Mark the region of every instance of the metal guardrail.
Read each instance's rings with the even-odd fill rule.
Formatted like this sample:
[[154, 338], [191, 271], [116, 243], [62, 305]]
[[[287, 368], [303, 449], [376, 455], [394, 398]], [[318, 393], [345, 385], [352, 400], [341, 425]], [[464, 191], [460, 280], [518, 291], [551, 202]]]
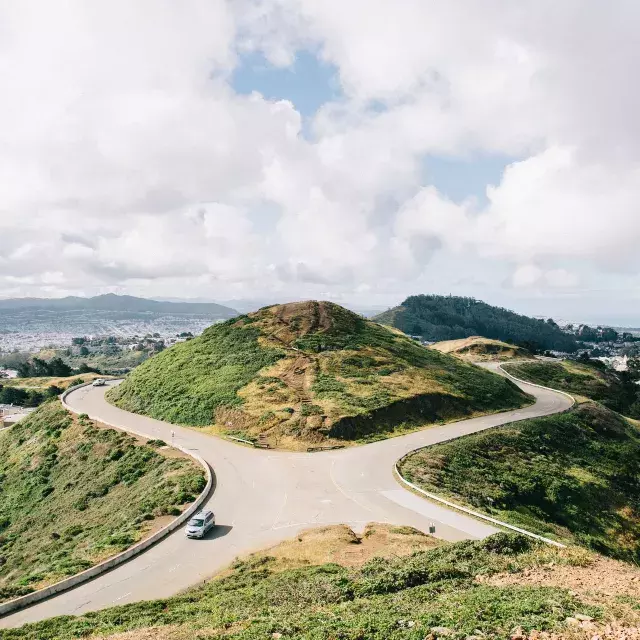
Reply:
[[328, 446], [327, 446], [308, 447], [306, 451], [308, 452], [312, 452], [325, 451], [341, 449], [345, 448], [345, 445], [330, 445]]
[[[450, 508], [463, 512], [474, 517], [538, 540], [560, 548], [567, 548], [564, 544], [491, 517], [445, 499], [435, 494], [426, 491], [405, 479], [400, 472], [399, 466], [403, 460], [416, 452], [436, 445], [428, 445], [426, 446], [417, 448], [401, 457], [395, 464], [395, 471], [400, 481], [412, 489], [422, 494], [431, 500], [445, 505]], [[575, 398], [568, 393], [526, 381], [514, 376], [504, 369], [499, 364], [498, 368], [508, 377], [518, 382], [554, 392], [568, 397], [572, 402], [571, 406], [568, 410], [576, 404]], [[450, 442], [467, 436], [464, 435], [445, 442]]]
[[[205, 488], [188, 509], [164, 527], [151, 536], [139, 542], [123, 552], [84, 571], [39, 590], [0, 604], [0, 617], [12, 612], [23, 608], [88, 581], [127, 561], [145, 550], [178, 528], [196, 512], [208, 496], [213, 486], [214, 478], [213, 472], [207, 462], [198, 455], [180, 445], [172, 444], [171, 446], [179, 450], [193, 459], [202, 466], [206, 473], [207, 481]], [[93, 384], [89, 382], [68, 388], [60, 397], [62, 403], [65, 408], [75, 414], [80, 414], [65, 402], [67, 396], [73, 391]], [[145, 439], [149, 439], [147, 435], [134, 430], [111, 424], [100, 419], [88, 417], [110, 427], [136, 435]]]
[[241, 438], [233, 436], [227, 435], [226, 437], [229, 439], [246, 444], [250, 445], [251, 446], [255, 446], [255, 442], [251, 441]]
[[422, 447], [411, 452], [399, 460], [395, 465], [395, 470], [400, 481], [412, 489], [424, 495], [430, 499], [467, 514], [480, 519], [517, 532], [524, 535], [544, 542], [551, 545], [561, 548], [566, 548], [566, 545], [556, 541], [504, 522], [462, 506], [428, 492], [405, 479], [400, 472], [398, 464], [408, 456], [420, 450], [429, 447]]
[[271, 445], [267, 443], [256, 442], [234, 436], [226, 435], [225, 437], [228, 439], [245, 444], [249, 445], [255, 448], [264, 449], [272, 449]]
[[572, 403], [570, 408], [572, 408], [576, 403], [575, 397], [566, 392], [541, 385], [534, 383], [528, 381], [517, 377], [512, 374], [503, 368], [503, 364], [499, 364], [498, 369], [509, 378], [515, 381], [535, 387], [554, 392], [565, 396], [569, 398]]

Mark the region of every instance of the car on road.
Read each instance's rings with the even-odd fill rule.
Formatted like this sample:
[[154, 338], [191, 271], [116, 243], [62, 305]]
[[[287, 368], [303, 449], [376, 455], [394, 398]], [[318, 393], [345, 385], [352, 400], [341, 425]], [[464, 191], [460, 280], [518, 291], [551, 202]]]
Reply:
[[106, 385], [106, 380], [99, 378], [92, 382], [92, 386], [96, 387], [98, 386], [102, 386]]
[[203, 510], [192, 517], [188, 522], [185, 531], [187, 538], [203, 538], [208, 531], [215, 526], [215, 516], [213, 512], [209, 510]]

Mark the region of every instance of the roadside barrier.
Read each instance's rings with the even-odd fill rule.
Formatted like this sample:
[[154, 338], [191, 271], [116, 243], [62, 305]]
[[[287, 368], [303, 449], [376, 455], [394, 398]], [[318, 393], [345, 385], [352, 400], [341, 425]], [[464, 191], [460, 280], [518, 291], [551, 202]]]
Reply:
[[415, 450], [404, 456], [395, 465], [395, 470], [400, 481], [412, 489], [424, 495], [430, 499], [445, 505], [450, 508], [460, 511], [480, 519], [517, 532], [524, 535], [563, 549], [567, 546], [556, 541], [503, 522], [491, 517], [454, 503], [422, 489], [404, 478], [400, 472], [398, 464], [407, 457], [415, 452], [428, 447], [424, 447]]
[[237, 437], [228, 435], [229, 436], [226, 436], [228, 439], [247, 444], [251, 446], [255, 446], [255, 443], [252, 441]]
[[[435, 445], [429, 445], [425, 447], [420, 447], [408, 453], [400, 458], [395, 464], [395, 472], [400, 481], [407, 486], [432, 500], [445, 505], [450, 508], [463, 512], [474, 517], [538, 540], [560, 548], [566, 548], [566, 545], [510, 524], [501, 521], [452, 502], [432, 493], [426, 491], [405, 479], [401, 474], [399, 466], [403, 460], [421, 450], [427, 449]], [[576, 404], [575, 398], [568, 393], [526, 381], [516, 377], [505, 370], [499, 364], [498, 368], [508, 377], [518, 382], [564, 395], [570, 399], [572, 403], [570, 408], [564, 411], [567, 411]], [[451, 442], [467, 436], [461, 436], [445, 442]]]
[[565, 396], [569, 398], [572, 403], [571, 408], [576, 404], [576, 400], [573, 396], [566, 392], [530, 382], [526, 380], [518, 378], [504, 369], [502, 365], [498, 365], [498, 369], [506, 376], [511, 379], [517, 382], [538, 388], [551, 391]]
[[[171, 443], [172, 447], [179, 450], [190, 457], [203, 467], [206, 473], [207, 481], [205, 488], [188, 509], [164, 527], [151, 536], [139, 542], [123, 552], [84, 571], [39, 590], [0, 604], [0, 617], [12, 612], [23, 608], [88, 581], [127, 561], [147, 549], [182, 525], [186, 521], [197, 511], [208, 496], [214, 484], [214, 475], [208, 463], [198, 455], [179, 445]], [[80, 414], [66, 403], [66, 397], [73, 391], [88, 386], [93, 383], [89, 382], [68, 388], [60, 397], [62, 403], [65, 408], [75, 414]], [[89, 418], [113, 428], [133, 434], [148, 440], [148, 436], [131, 429], [126, 429], [89, 416]]]
[[312, 452], [325, 451], [341, 449], [345, 448], [345, 445], [334, 445], [330, 446], [323, 446], [309, 447], [307, 448], [307, 452]]

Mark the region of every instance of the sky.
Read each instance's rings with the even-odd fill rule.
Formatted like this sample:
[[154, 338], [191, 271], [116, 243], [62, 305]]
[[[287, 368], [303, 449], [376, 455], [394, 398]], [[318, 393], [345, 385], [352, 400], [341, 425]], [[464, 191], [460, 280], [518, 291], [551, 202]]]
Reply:
[[386, 308], [416, 293], [468, 295], [531, 315], [640, 326], [640, 86], [635, 80], [640, 60], [640, 4], [632, 0], [566, 0], [560, 3], [549, 0], [348, 0], [94, 0], [0, 0], [0, 298], [125, 293], [144, 297], [218, 300], [327, 298], [350, 306]]

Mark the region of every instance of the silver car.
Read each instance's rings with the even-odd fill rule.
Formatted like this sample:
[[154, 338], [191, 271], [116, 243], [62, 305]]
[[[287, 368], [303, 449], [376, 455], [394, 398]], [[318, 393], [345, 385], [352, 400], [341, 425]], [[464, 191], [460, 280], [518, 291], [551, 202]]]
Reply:
[[187, 538], [203, 538], [209, 530], [215, 526], [215, 516], [213, 512], [209, 510], [203, 510], [192, 517], [188, 522], [185, 531]]

